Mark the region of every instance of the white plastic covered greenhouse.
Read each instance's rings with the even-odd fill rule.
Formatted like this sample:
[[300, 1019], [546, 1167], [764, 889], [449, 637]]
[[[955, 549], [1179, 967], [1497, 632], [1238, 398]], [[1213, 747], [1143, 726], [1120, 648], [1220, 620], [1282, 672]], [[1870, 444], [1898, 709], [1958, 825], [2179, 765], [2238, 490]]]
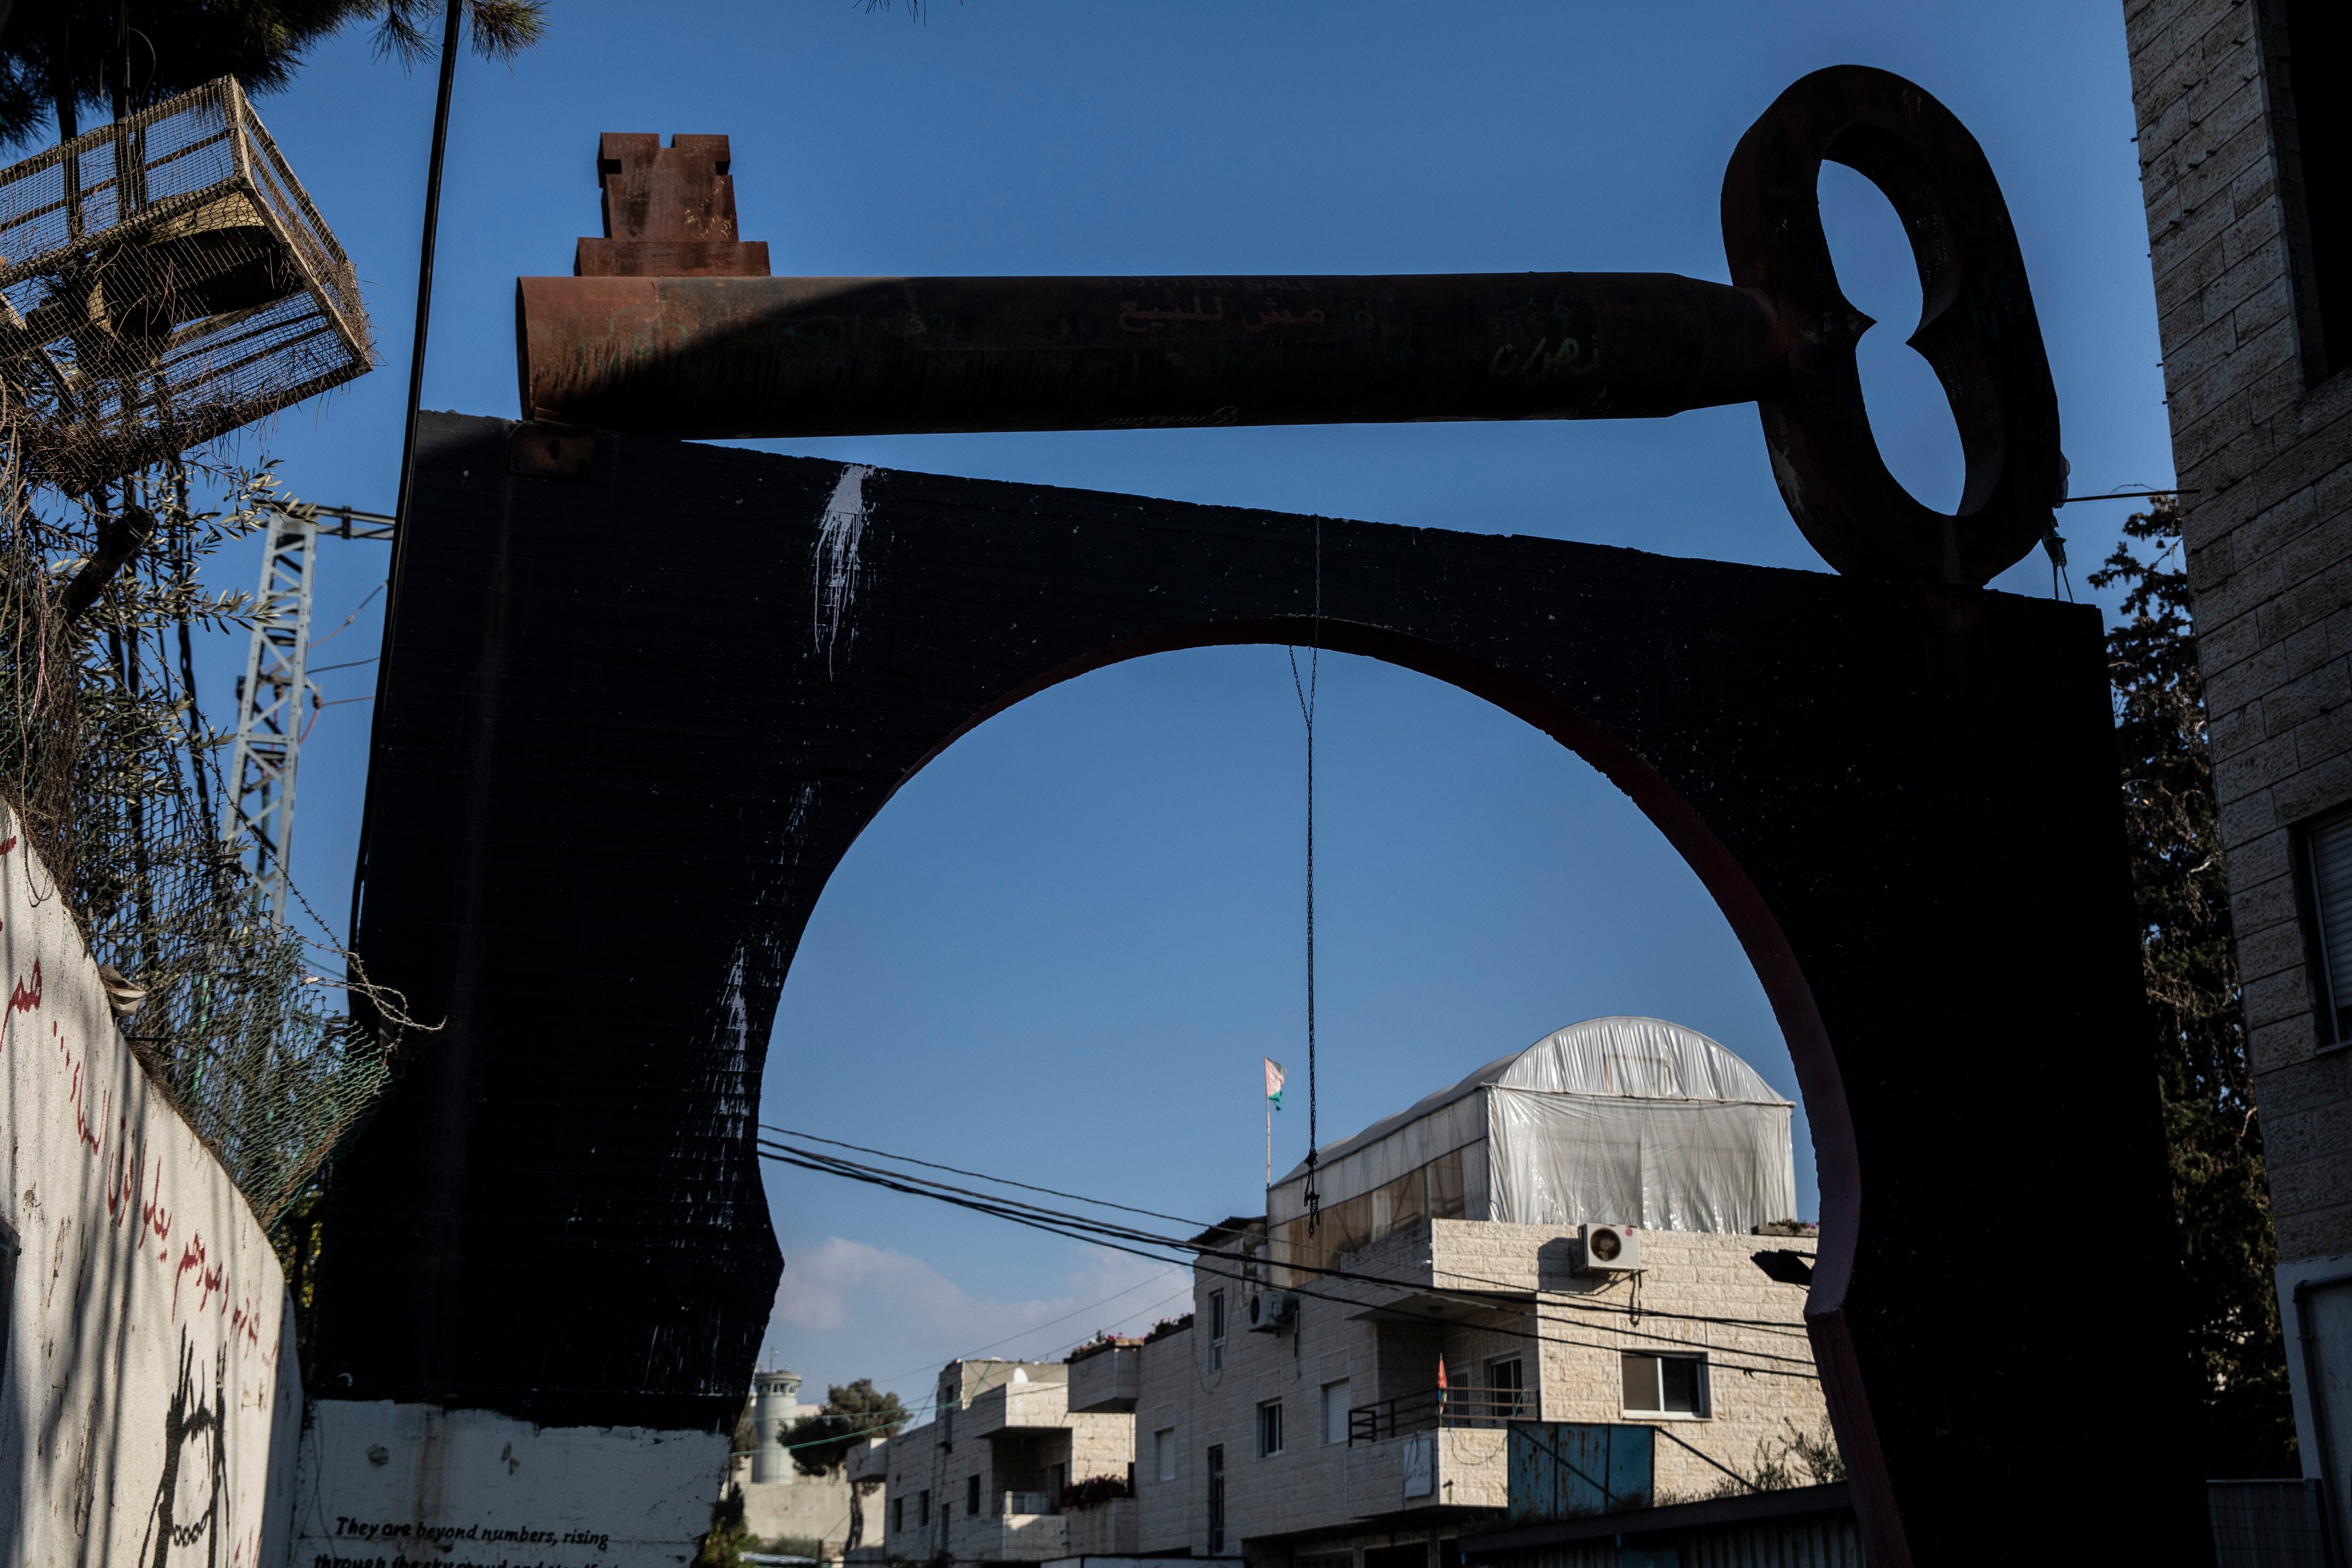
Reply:
[[1317, 1173], [1321, 1220], [1311, 1239], [1306, 1223], [1307, 1167], [1301, 1164], [1267, 1189], [1272, 1264], [1321, 1266], [1428, 1217], [1559, 1226], [1610, 1221], [1661, 1229], [1742, 1233], [1796, 1214], [1790, 1104], [1732, 1051], [1696, 1031], [1658, 1019], [1611, 1016], [1563, 1028], [1323, 1152]]

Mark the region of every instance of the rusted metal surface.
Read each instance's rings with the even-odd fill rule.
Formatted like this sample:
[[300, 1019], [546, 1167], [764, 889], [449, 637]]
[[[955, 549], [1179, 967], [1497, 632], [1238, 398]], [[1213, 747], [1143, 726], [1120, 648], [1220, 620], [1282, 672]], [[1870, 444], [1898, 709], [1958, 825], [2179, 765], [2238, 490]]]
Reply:
[[[525, 418], [624, 432], [705, 438], [1418, 421], [1653, 417], [1740, 401], [1759, 403], [1777, 483], [1803, 532], [1832, 566], [1847, 573], [1977, 586], [2016, 561], [2049, 532], [2063, 478], [2055, 396], [2015, 234], [1989, 162], [1959, 121], [1916, 85], [1881, 70], [1841, 66], [1800, 79], [1744, 135], [1727, 170], [1721, 205], [1734, 287], [1670, 274], [1573, 273], [1377, 277], [1167, 277], [768, 278], [719, 274], [729, 258], [695, 235], [734, 229], [724, 138], [680, 137], [656, 159], [651, 138], [606, 137], [608, 232], [645, 237], [581, 245], [580, 277], [519, 279], [517, 356]], [[1911, 235], [1927, 306], [1912, 341], [1944, 382], [1968, 463], [1958, 512], [1937, 513], [1909, 496], [1884, 465], [1870, 428], [1853, 350], [1869, 321], [1841, 293], [1820, 221], [1816, 183], [1824, 159], [1853, 166], [1885, 191]]]
[[[1885, 71], [1846, 66], [1811, 74], [1786, 91], [1744, 135], [1727, 170], [1720, 209], [1733, 279], [1771, 298], [1790, 373], [1780, 391], [1759, 400], [1777, 482], [1801, 530], [1833, 567], [1851, 574], [1980, 584], [2027, 553], [2048, 531], [2063, 481], [2056, 395], [2019, 244], [1995, 175], [1977, 141], [1955, 116], [1917, 86]], [[1914, 499], [1887, 470], [1874, 439], [1860, 384], [1855, 345], [1872, 322], [1841, 293], [1820, 217], [1816, 183], [1824, 159], [1855, 169], [1885, 193], [1909, 234], [1922, 287], [1924, 314], [1907, 341], [1935, 368], [1947, 393], [1967, 462], [1963, 497], [1957, 514], [1941, 514]]]
[[525, 278], [519, 283], [523, 399], [535, 418], [650, 434], [707, 437], [1475, 419], [1642, 417], [1774, 395], [1785, 379], [1770, 313], [1759, 294], [1671, 275], [1557, 273], [1372, 277]]
[[576, 276], [768, 277], [767, 242], [742, 242], [738, 232], [729, 140], [725, 135], [677, 135], [667, 149], [655, 133], [604, 133], [600, 139], [597, 164], [605, 236], [578, 240], [574, 268]]

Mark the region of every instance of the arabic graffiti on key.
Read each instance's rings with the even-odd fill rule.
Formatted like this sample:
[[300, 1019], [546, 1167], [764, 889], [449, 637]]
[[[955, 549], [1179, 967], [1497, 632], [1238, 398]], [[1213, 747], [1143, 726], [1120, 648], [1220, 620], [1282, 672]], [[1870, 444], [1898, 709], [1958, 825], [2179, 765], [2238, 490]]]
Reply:
[[1144, 309], [1137, 300], [1121, 300], [1120, 324], [1125, 331], [1141, 332], [1163, 328], [1170, 322], [1192, 321], [1209, 323], [1222, 323], [1224, 318], [1223, 299], [1220, 297], [1212, 300], [1213, 308], [1203, 311], [1198, 293], [1193, 296], [1191, 309]]

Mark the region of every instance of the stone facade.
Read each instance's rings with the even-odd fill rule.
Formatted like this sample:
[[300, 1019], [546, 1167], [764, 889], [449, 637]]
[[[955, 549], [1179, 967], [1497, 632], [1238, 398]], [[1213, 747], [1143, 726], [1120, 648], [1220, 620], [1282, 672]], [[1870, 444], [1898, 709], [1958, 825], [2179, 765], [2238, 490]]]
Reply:
[[860, 1551], [863, 1559], [926, 1561], [944, 1553], [958, 1563], [1040, 1562], [1067, 1555], [1070, 1531], [1062, 1500], [1066, 1488], [1090, 1477], [1128, 1475], [1133, 1450], [1132, 1416], [1121, 1413], [1073, 1415], [1068, 1408], [1068, 1367], [1063, 1364], [968, 1360], [950, 1363], [942, 1371], [934, 1418], [855, 1455], [846, 1471], [852, 1485], [882, 1480], [882, 1503], [866, 1503], [866, 1538], [879, 1546]]
[[[1345, 1270], [1380, 1281], [1321, 1279], [1299, 1293], [1292, 1325], [1277, 1333], [1250, 1332], [1246, 1302], [1263, 1271], [1251, 1264], [1241, 1278], [1197, 1270], [1192, 1323], [1144, 1345], [1135, 1425], [1139, 1550], [1144, 1553], [1236, 1554], [1278, 1563], [1436, 1541], [1491, 1519], [1507, 1503], [1505, 1364], [1518, 1363], [1518, 1415], [1550, 1421], [1639, 1421], [1668, 1427], [1685, 1444], [1659, 1443], [1656, 1476], [1661, 1499], [1704, 1496], [1728, 1480], [1708, 1459], [1750, 1475], [1794, 1433], [1826, 1437], [1826, 1408], [1801, 1319], [1805, 1290], [1770, 1279], [1755, 1260], [1759, 1251], [1812, 1252], [1813, 1239], [1643, 1230], [1642, 1276], [1578, 1274], [1578, 1242], [1551, 1227], [1430, 1219], [1345, 1258]], [[1702, 1407], [1689, 1416], [1626, 1411], [1624, 1356], [1629, 1354], [1705, 1357]], [[1223, 1449], [1224, 1533], [1211, 1539], [1209, 1449]], [[1281, 1450], [1260, 1457], [1261, 1409], [1280, 1408]], [[1219, 1291], [1226, 1296], [1223, 1345], [1213, 1337]], [[1435, 1398], [1442, 1355], [1452, 1401]], [[1246, 1250], [1263, 1239], [1255, 1230], [1225, 1245]]]
[[[2333, 25], [2314, 0], [2126, 0], [2124, 5], [2166, 379], [2225, 860], [2280, 1259], [2278, 1280], [2305, 1474], [2321, 1478], [2352, 1433], [2352, 1054], [2322, 993], [2314, 883], [2304, 856], [2304, 831], [2352, 801], [2352, 376], [2343, 373], [2349, 322], [2327, 331], [2320, 302], [2352, 258], [2316, 256], [2310, 217], [2352, 199], [2352, 168], [2327, 165], [2342, 153], [2317, 127], [2334, 105], [2297, 111], [2293, 25]], [[2328, 1495], [2338, 1530], [2352, 1514], [2340, 1462]]]
[[2246, 0], [2126, 0], [2126, 17], [2168, 402], [2231, 901], [2281, 1259], [2290, 1260], [2352, 1250], [2352, 1053], [2337, 1049], [2316, 1008], [2297, 885], [2294, 829], [2352, 798], [2352, 376], [2310, 380], [2308, 308], [2299, 299], [2273, 122], [2284, 38], [2264, 29], [2274, 18]]

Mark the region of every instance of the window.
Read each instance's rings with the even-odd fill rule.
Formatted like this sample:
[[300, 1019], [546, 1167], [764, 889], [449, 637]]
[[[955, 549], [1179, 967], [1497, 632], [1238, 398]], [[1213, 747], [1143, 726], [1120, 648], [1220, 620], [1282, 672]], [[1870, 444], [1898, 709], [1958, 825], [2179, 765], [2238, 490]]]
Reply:
[[1347, 1443], [1349, 1437], [1349, 1418], [1351, 1406], [1350, 1384], [1347, 1379], [1324, 1385], [1322, 1391], [1322, 1441], [1327, 1445]]
[[1215, 1291], [1210, 1294], [1210, 1370], [1221, 1370], [1224, 1364], [1225, 1343], [1227, 1338], [1226, 1296], [1223, 1291]]
[[1171, 1482], [1176, 1479], [1176, 1465], [1177, 1452], [1175, 1428], [1160, 1429], [1154, 1436], [1155, 1474], [1157, 1481]]
[[1258, 1457], [1265, 1458], [1280, 1454], [1283, 1450], [1283, 1413], [1281, 1401], [1265, 1402], [1257, 1406], [1256, 1434]]
[[905, 1527], [904, 1510], [905, 1500], [903, 1497], [891, 1499], [891, 1521], [890, 1528], [893, 1532], [902, 1532]]
[[1225, 1506], [1223, 1448], [1221, 1444], [1206, 1448], [1205, 1467], [1207, 1473], [1207, 1553], [1212, 1556], [1223, 1555], [1225, 1548]]
[[1486, 1364], [1487, 1385], [1490, 1395], [1488, 1416], [1495, 1419], [1508, 1420], [1524, 1418], [1529, 1415], [1525, 1396], [1522, 1358], [1515, 1355], [1493, 1359]]
[[1622, 1357], [1624, 1413], [1701, 1417], [1706, 1415], [1705, 1362], [1703, 1357], [1628, 1353]]
[[1067, 1464], [1056, 1463], [1049, 1468], [1048, 1507], [1056, 1512], [1062, 1508], [1065, 1495], [1067, 1490]]
[[2352, 45], [2352, 14], [2337, 0], [2279, 0], [2269, 6], [2264, 42], [2281, 207], [2292, 258], [2298, 332], [2307, 380], [2315, 382], [2352, 365], [2352, 110], [2337, 79]]
[[919, 1526], [927, 1526], [930, 1523], [932, 1511], [931, 1502], [931, 1493], [927, 1490], [919, 1491], [918, 1502]]
[[981, 1477], [976, 1474], [967, 1478], [966, 1502], [967, 1517], [977, 1517], [981, 1512]]
[[2306, 916], [2306, 960], [2310, 968], [2320, 1045], [2352, 1040], [2352, 812], [2343, 812], [2307, 827], [2300, 834], [2304, 878], [2303, 901]]

